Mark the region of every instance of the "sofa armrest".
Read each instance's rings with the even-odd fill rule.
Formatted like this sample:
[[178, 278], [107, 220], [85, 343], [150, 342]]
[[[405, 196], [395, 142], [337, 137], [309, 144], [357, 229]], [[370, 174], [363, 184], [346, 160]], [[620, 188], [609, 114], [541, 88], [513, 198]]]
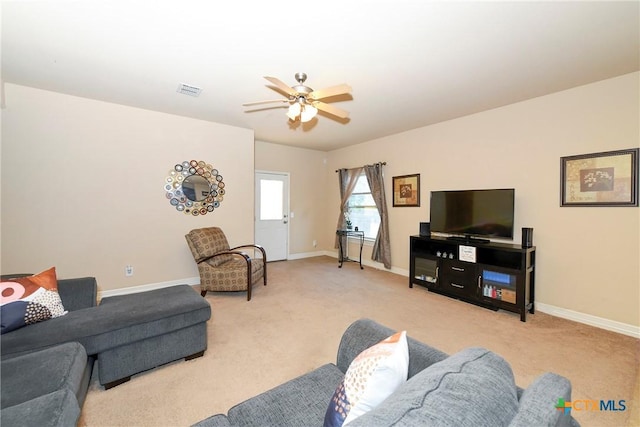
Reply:
[[[345, 374], [352, 360], [364, 350], [376, 344], [386, 338], [397, 332], [370, 319], [359, 319], [350, 325], [344, 333], [341, 340], [338, 350], [337, 361], [337, 367]], [[409, 351], [409, 369], [408, 376], [409, 378], [427, 367], [448, 357], [447, 354], [420, 342], [408, 336], [407, 340]]]
[[93, 307], [97, 305], [97, 283], [95, 277], [83, 277], [85, 278], [62, 279], [58, 280], [58, 291], [64, 306], [66, 310], [72, 311], [85, 308]]
[[76, 426], [80, 415], [80, 408], [75, 396], [71, 390], [65, 388], [51, 393], [40, 396], [23, 403], [2, 409], [0, 412], [0, 421], [2, 425], [11, 426], [34, 426], [45, 427]]
[[571, 382], [566, 378], [554, 373], [544, 373], [534, 380], [534, 381], [529, 387], [525, 389], [520, 398], [518, 412], [509, 425], [511, 427], [522, 427], [534, 425], [563, 426], [561, 427], [576, 427], [580, 424], [570, 415], [570, 409], [566, 411], [556, 408], [560, 401], [567, 402], [571, 401]]
[[197, 423], [192, 425], [191, 427], [230, 427], [232, 426], [226, 415], [219, 414], [210, 417]]

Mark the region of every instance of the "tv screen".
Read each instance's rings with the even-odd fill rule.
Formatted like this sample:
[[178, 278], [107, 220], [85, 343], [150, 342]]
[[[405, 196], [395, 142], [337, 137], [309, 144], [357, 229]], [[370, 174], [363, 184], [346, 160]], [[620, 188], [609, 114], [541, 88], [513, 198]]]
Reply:
[[430, 202], [430, 227], [432, 232], [439, 232], [457, 235], [472, 236], [480, 236], [500, 238], [513, 238], [514, 220], [514, 189], [488, 189], [483, 190], [432, 191]]

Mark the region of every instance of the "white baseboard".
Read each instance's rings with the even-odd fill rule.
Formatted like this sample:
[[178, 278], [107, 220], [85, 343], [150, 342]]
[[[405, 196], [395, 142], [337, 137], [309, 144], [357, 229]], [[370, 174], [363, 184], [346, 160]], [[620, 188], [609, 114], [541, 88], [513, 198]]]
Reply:
[[640, 338], [640, 327], [599, 317], [543, 303], [535, 302], [535, 309], [544, 313], [574, 321], [607, 330], [630, 336], [636, 338]]
[[287, 260], [296, 260], [306, 258], [316, 257], [330, 254], [326, 251], [316, 251], [314, 252], [307, 252], [303, 253], [289, 254]]
[[[370, 259], [362, 259], [362, 265], [377, 269], [379, 270], [386, 271], [400, 275], [404, 276], [409, 277], [409, 271], [404, 269], [393, 267], [390, 269], [386, 269], [382, 263], [377, 262]], [[328, 256], [338, 259], [338, 251], [326, 251], [322, 254]]]
[[[595, 316], [547, 304], [536, 302], [535, 307], [536, 310], [547, 314], [574, 321], [636, 338], [640, 338], [640, 327]], [[192, 277], [190, 278], [117, 289], [98, 292], [98, 299], [106, 297], [142, 292], [156, 289], [185, 284], [193, 286], [200, 283], [200, 277]], [[314, 252], [291, 254], [289, 255], [288, 260], [293, 260], [321, 256], [328, 256], [338, 259], [338, 252], [330, 251], [318, 251]], [[385, 269], [382, 264], [371, 260], [363, 259], [362, 264], [368, 267], [390, 272], [407, 277], [409, 276], [409, 271], [404, 269], [394, 268], [390, 270]]]
[[[611, 320], [558, 307], [547, 304], [536, 302], [535, 309], [550, 315], [574, 321], [592, 326], [637, 338], [640, 338], [640, 327]], [[384, 269], [383, 265], [374, 261], [362, 259], [362, 264], [371, 267], [387, 271], [404, 276], [409, 277], [409, 270], [401, 269], [393, 267], [391, 270]], [[338, 252], [329, 252], [324, 254], [338, 259]]]
[[190, 278], [182, 279], [171, 281], [155, 283], [111, 290], [101, 291], [98, 292], [98, 300], [107, 297], [136, 293], [174, 286], [186, 284], [191, 286], [200, 284], [200, 277], [192, 277]]
[[[543, 312], [547, 314], [581, 323], [622, 334], [636, 338], [640, 338], [640, 327], [599, 317], [539, 302], [535, 302], [535, 307], [536, 311]], [[393, 268], [391, 271], [409, 277], [409, 271]]]

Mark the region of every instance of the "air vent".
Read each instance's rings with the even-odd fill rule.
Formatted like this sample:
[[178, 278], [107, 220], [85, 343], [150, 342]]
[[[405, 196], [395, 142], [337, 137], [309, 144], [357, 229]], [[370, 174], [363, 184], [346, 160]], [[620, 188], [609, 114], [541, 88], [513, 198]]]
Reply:
[[182, 83], [180, 83], [177, 89], [177, 92], [183, 94], [195, 97], [199, 96], [202, 90], [201, 88], [186, 84]]

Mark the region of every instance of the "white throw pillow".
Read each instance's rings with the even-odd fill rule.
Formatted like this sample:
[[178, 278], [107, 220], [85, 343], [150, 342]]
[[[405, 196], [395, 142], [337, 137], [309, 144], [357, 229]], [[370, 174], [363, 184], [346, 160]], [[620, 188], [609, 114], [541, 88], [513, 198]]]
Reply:
[[345, 425], [376, 407], [397, 389], [402, 384], [407, 381], [409, 359], [406, 330], [393, 335], [360, 353], [351, 363], [343, 379], [333, 395], [326, 413], [324, 423], [324, 427], [339, 427]]

